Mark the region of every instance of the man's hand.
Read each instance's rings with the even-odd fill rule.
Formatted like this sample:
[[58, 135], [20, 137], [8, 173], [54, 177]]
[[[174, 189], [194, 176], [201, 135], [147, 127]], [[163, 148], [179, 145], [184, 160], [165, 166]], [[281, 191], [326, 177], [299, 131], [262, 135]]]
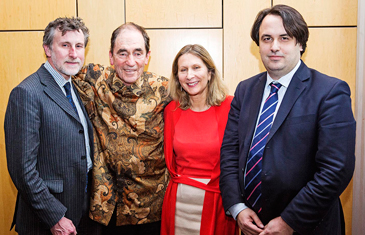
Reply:
[[280, 216], [272, 220], [265, 226], [264, 231], [259, 235], [273, 235], [277, 234], [284, 235], [292, 235], [294, 231]]
[[75, 235], [77, 234], [76, 229], [71, 220], [67, 219], [68, 218], [63, 217], [58, 223], [51, 228], [51, 231], [53, 235]]
[[259, 218], [255, 212], [249, 208], [243, 210], [238, 214], [236, 219], [239, 226], [244, 235], [255, 235], [259, 234], [263, 231], [264, 227], [264, 226]]

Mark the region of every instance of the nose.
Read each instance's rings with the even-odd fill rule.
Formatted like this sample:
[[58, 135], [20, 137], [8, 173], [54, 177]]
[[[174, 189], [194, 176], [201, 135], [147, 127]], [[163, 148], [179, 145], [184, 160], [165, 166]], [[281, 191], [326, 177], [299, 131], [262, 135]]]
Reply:
[[279, 50], [280, 48], [280, 44], [278, 40], [273, 40], [272, 44], [271, 45], [271, 51], [275, 52]]
[[70, 57], [72, 58], [76, 58], [77, 57], [76, 48], [74, 47], [70, 47], [69, 54]]
[[135, 65], [135, 60], [134, 56], [130, 54], [129, 56], [128, 54], [127, 61], [126, 62], [128, 66], [132, 66], [131, 67]]
[[187, 75], [187, 79], [189, 80], [193, 78], [194, 76], [194, 74], [192, 70], [190, 69], [189, 68]]

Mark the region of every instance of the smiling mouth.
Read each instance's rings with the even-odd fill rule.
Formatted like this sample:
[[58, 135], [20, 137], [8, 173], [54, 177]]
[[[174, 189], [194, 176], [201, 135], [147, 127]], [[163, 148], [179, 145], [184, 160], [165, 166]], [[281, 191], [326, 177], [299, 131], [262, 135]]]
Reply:
[[66, 61], [67, 64], [73, 65], [77, 65], [80, 63], [77, 61]]
[[196, 86], [194, 85], [198, 84], [198, 80], [197, 82], [189, 83], [186, 84], [189, 86]]

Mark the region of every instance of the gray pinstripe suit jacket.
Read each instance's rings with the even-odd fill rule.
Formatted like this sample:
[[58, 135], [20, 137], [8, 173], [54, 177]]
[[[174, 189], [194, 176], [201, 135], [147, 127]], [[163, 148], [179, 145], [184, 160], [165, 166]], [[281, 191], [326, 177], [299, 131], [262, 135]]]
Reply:
[[[11, 177], [18, 191], [17, 204], [13, 224], [16, 223], [16, 231], [20, 234], [50, 234], [50, 228], [54, 225], [64, 216], [72, 220], [76, 227], [79, 223], [82, 213], [82, 209], [85, 192], [87, 165], [85, 145], [82, 124], [66, 97], [51, 75], [42, 65], [37, 72], [28, 77], [12, 90], [7, 108], [4, 127], [8, 168]], [[92, 143], [93, 133], [91, 123], [87, 117], [90, 142]], [[91, 156], [93, 156], [93, 145], [91, 144]], [[82, 104], [81, 105], [85, 116], [87, 114]], [[82, 103], [76, 91], [80, 104]]]

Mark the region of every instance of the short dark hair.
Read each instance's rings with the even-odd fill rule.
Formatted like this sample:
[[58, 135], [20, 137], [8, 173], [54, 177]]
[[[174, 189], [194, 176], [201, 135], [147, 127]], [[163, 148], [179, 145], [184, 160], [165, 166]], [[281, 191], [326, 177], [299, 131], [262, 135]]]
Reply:
[[49, 23], [45, 29], [43, 39], [43, 45], [47, 46], [52, 49], [52, 45], [56, 29], [60, 30], [62, 32], [62, 36], [66, 34], [69, 31], [75, 31], [73, 30], [79, 31], [81, 30], [84, 35], [84, 39], [85, 47], [87, 46], [89, 35], [89, 31], [88, 29], [81, 18], [77, 17], [67, 18], [69, 17], [64, 17], [62, 18], [58, 18], [53, 21]]
[[276, 15], [281, 17], [283, 21], [284, 28], [289, 36], [295, 38], [297, 43], [299, 43], [302, 47], [301, 56], [305, 52], [307, 41], [308, 41], [309, 33], [308, 27], [304, 19], [300, 13], [295, 9], [289, 6], [285, 5], [276, 5], [271, 8], [265, 9], [259, 12], [253, 25], [251, 31], [251, 37], [255, 43], [259, 46], [259, 29], [264, 18], [268, 15]]
[[112, 34], [111, 39], [111, 43], [110, 50], [111, 54], [113, 54], [113, 50], [114, 48], [116, 39], [123, 29], [130, 28], [134, 28], [136, 29], [142, 34], [145, 44], [146, 53], [148, 53], [150, 49], [150, 39], [147, 33], [143, 27], [134, 23], [135, 22], [128, 22], [124, 24], [115, 29]]

